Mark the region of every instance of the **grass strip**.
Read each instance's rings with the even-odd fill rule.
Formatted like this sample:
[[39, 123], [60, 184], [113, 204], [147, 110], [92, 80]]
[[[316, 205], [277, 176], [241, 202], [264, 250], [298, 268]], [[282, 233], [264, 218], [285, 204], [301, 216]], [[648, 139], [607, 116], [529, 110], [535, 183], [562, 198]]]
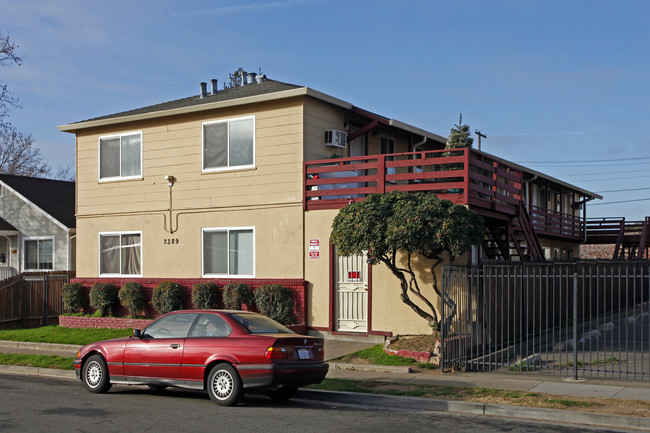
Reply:
[[463, 387], [443, 385], [415, 384], [403, 384], [345, 379], [325, 379], [322, 383], [308, 386], [305, 388], [321, 390], [400, 396], [419, 397], [461, 401], [490, 402], [498, 401], [499, 404], [505, 404], [536, 407], [557, 408], [565, 408], [603, 406], [602, 403], [590, 401], [581, 401], [566, 399], [553, 399], [543, 395], [528, 392], [475, 387]]
[[98, 341], [122, 337], [132, 335], [132, 329], [82, 328], [70, 328], [55, 326], [45, 326], [37, 328], [13, 330], [0, 330], [0, 340], [63, 344], [84, 345]]
[[0, 353], [0, 365], [11, 365], [44, 368], [50, 368], [64, 370], [74, 370], [74, 358], [70, 357], [64, 357], [52, 355], [38, 355], [16, 354], [4, 354]]

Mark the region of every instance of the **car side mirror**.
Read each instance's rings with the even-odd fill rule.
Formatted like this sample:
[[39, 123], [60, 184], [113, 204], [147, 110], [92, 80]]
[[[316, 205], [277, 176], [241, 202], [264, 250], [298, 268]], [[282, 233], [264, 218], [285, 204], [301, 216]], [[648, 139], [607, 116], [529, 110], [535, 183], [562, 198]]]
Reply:
[[141, 330], [137, 329], [134, 329], [133, 332], [133, 337], [138, 339], [142, 337], [142, 335]]

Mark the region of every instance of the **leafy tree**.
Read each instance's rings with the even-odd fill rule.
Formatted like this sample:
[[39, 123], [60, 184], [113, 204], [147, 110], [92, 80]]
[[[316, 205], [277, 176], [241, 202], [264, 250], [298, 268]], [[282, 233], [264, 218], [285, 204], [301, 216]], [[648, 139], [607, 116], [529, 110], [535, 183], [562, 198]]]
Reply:
[[454, 149], [472, 147], [473, 141], [471, 134], [469, 125], [462, 125], [462, 114], [461, 112], [458, 125], [454, 125], [454, 128], [452, 128], [446, 144], [446, 149]]
[[443, 254], [447, 253], [452, 260], [483, 240], [483, 218], [461, 205], [454, 205], [451, 201], [439, 199], [435, 194], [426, 192], [410, 193], [395, 191], [385, 194], [370, 194], [363, 201], [351, 203], [343, 208], [334, 219], [331, 238], [341, 255], [359, 254], [366, 251], [372, 264], [384, 263], [400, 281], [400, 299], [429, 323], [434, 330], [439, 329], [441, 314], [435, 300], [427, 298], [419, 283], [413, 266], [416, 257], [423, 257], [433, 261], [431, 268], [434, 294], [442, 299], [435, 271], [444, 261]]
[[224, 89], [227, 89], [240, 86], [241, 84], [241, 80], [244, 73], [244, 69], [240, 66], [235, 72], [231, 73], [229, 73], [229, 82], [225, 83], [224, 84]]

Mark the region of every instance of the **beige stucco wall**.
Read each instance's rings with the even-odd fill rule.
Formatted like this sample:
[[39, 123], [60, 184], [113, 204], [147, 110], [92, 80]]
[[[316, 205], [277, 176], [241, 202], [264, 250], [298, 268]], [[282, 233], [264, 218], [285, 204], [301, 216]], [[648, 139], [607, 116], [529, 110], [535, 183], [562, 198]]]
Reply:
[[222, 209], [197, 213], [181, 213], [178, 217], [178, 230], [171, 234], [165, 230], [163, 214], [119, 216], [96, 218], [85, 218], [78, 220], [78, 245], [84, 244], [84, 252], [77, 257], [78, 277], [97, 277], [99, 273], [99, 233], [104, 232], [122, 232], [137, 231], [142, 232], [142, 278], [200, 278], [202, 274], [202, 252], [201, 247], [202, 229], [207, 228], [236, 227], [254, 227], [255, 257], [255, 278], [302, 278], [303, 258], [302, 225], [302, 209], [300, 205], [292, 206], [248, 208], [233, 210]]
[[[318, 259], [310, 259], [307, 250], [305, 254], [305, 277], [310, 283], [308, 302], [310, 325], [319, 328], [328, 328], [330, 324], [330, 308], [335, 308], [330, 301], [330, 255], [329, 240], [332, 222], [339, 210], [318, 210], [305, 212], [305, 244], [308, 245], [310, 239], [318, 239], [320, 246], [320, 255]], [[370, 288], [371, 301], [370, 310], [370, 331], [390, 332], [394, 335], [431, 333], [431, 329], [426, 321], [418, 315], [399, 299], [401, 291], [399, 281], [383, 263], [372, 266], [372, 284]], [[440, 307], [440, 301], [435, 294], [432, 287], [433, 279], [430, 271], [432, 262], [416, 257], [413, 263], [420, 283], [420, 287], [423, 295]], [[422, 302], [411, 296], [412, 300], [424, 310], [430, 311]], [[437, 267], [437, 276], [440, 287], [440, 277], [441, 267]], [[466, 257], [457, 258], [457, 263], [465, 263]]]

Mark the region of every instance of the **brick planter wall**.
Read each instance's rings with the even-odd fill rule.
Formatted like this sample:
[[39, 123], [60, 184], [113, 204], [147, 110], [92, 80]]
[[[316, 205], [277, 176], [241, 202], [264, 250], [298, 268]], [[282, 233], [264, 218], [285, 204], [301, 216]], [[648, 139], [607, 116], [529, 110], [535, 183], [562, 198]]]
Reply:
[[153, 319], [133, 319], [123, 318], [101, 317], [88, 317], [66, 316], [59, 316], [59, 326], [73, 328], [104, 328], [121, 329], [126, 328], [143, 329], [153, 322]]

